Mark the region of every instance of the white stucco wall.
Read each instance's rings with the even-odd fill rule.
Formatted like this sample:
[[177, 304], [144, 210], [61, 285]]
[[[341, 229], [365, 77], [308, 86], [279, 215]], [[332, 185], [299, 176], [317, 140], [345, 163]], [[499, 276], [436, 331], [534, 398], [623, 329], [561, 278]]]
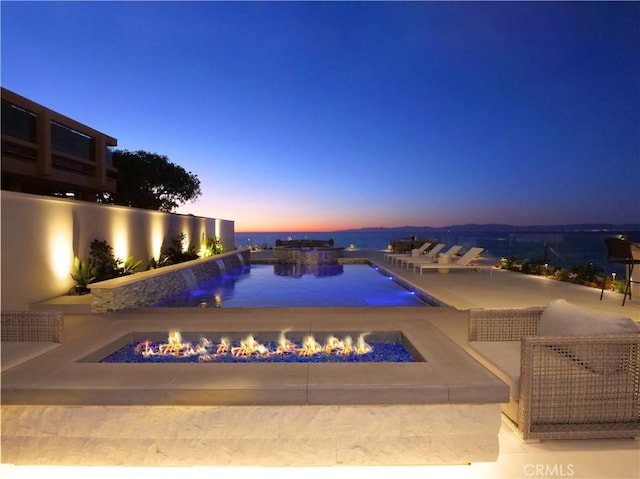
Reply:
[[150, 258], [158, 258], [161, 248], [168, 245], [179, 233], [184, 232], [187, 236], [189, 243], [198, 247], [203, 234], [208, 237], [219, 237], [227, 250], [235, 249], [234, 221], [175, 214], [139, 209], [1, 191], [0, 196], [1, 215], [0, 219], [1, 239], [1, 309], [6, 310], [27, 310], [30, 304], [64, 294], [75, 284], [71, 277], [74, 255], [87, 260], [91, 243], [94, 239], [105, 240], [113, 247], [115, 257], [124, 259], [129, 256], [143, 260], [145, 269]]

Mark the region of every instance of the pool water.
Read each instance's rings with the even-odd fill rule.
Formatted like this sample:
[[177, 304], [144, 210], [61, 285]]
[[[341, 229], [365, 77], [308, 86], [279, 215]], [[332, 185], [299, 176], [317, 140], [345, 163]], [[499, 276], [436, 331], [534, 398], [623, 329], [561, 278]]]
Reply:
[[393, 279], [382, 274], [372, 266], [365, 264], [324, 266], [320, 265], [312, 265], [306, 270], [294, 265], [270, 265], [254, 264], [241, 269], [237, 269], [199, 284], [196, 288], [156, 303], [151, 307], [216, 307], [216, 303], [225, 308], [258, 307], [421, 307], [430, 306], [414, 292], [405, 288]]

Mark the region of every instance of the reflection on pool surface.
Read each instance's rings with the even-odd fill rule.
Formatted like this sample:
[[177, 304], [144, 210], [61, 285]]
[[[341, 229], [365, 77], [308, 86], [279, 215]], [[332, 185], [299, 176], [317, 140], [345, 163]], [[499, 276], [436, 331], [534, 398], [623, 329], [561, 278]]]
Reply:
[[329, 307], [418, 307], [429, 306], [418, 295], [402, 286], [392, 278], [384, 275], [369, 265], [360, 264], [348, 265], [265, 265], [257, 264], [234, 270], [201, 283], [195, 288], [178, 295], [158, 302], [152, 307]]

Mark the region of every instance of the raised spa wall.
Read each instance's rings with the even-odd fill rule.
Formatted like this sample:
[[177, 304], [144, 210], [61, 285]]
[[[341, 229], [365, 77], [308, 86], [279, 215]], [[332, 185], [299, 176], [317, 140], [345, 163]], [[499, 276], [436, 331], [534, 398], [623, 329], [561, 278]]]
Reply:
[[343, 247], [323, 246], [325, 247], [303, 247], [281, 246], [274, 247], [274, 258], [277, 263], [296, 264], [338, 264], [340, 258], [342, 258]]
[[309, 239], [283, 240], [278, 239], [275, 243], [274, 254], [274, 259], [276, 263], [285, 264], [293, 264], [302, 266], [309, 265], [337, 265], [342, 255], [344, 248], [335, 246], [334, 240]]
[[198, 283], [229, 270], [249, 264], [250, 250], [244, 249], [230, 251], [225, 253], [152, 270], [137, 273], [127, 276], [90, 284], [92, 296], [91, 311], [97, 313], [149, 306], [166, 297], [179, 294]]

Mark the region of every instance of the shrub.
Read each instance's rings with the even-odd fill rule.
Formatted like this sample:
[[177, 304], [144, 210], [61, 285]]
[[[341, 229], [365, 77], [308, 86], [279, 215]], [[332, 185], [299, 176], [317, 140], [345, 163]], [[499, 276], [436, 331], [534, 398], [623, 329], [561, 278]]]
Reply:
[[198, 256], [203, 257], [209, 257], [218, 254], [223, 253], [225, 250], [220, 239], [216, 237], [214, 238], [207, 238], [203, 235]]
[[183, 249], [183, 245], [186, 238], [185, 233], [180, 233], [172, 240], [169, 247], [161, 251], [158, 261], [151, 261], [152, 267], [161, 267], [197, 259], [198, 257], [195, 247], [191, 246], [184, 250]]
[[627, 284], [625, 280], [616, 280], [606, 279], [605, 289], [611, 290], [616, 292], [619, 293], [624, 293], [626, 289]]
[[554, 275], [557, 280], [562, 281], [569, 281], [569, 274], [562, 268], [558, 268], [554, 271]]
[[527, 274], [546, 275], [548, 272], [548, 265], [542, 260], [530, 260], [528, 259], [518, 260], [514, 257], [507, 259], [502, 257], [500, 261], [500, 266], [504, 269], [521, 272]]
[[602, 277], [603, 272], [603, 268], [592, 263], [582, 264], [576, 265], [571, 268], [571, 272], [574, 276], [575, 282], [583, 284], [589, 284], [598, 282], [598, 277]]
[[547, 268], [543, 260], [524, 260], [522, 264], [522, 272], [526, 274], [544, 275], [547, 271]]
[[515, 260], [516, 259], [512, 257], [510, 258], [501, 257], [499, 261], [499, 268], [509, 270], [513, 269], [513, 264]]
[[118, 263], [113, 253], [113, 248], [108, 244], [106, 240], [101, 241], [94, 239], [90, 246], [90, 262], [96, 269], [97, 274], [96, 281], [102, 281], [120, 276], [120, 273]]
[[114, 257], [113, 249], [106, 240], [100, 241], [96, 239], [90, 244], [90, 257], [89, 261], [96, 269], [96, 281], [102, 281], [122, 276], [133, 274], [143, 261], [141, 260], [135, 261], [132, 255], [124, 260]]

